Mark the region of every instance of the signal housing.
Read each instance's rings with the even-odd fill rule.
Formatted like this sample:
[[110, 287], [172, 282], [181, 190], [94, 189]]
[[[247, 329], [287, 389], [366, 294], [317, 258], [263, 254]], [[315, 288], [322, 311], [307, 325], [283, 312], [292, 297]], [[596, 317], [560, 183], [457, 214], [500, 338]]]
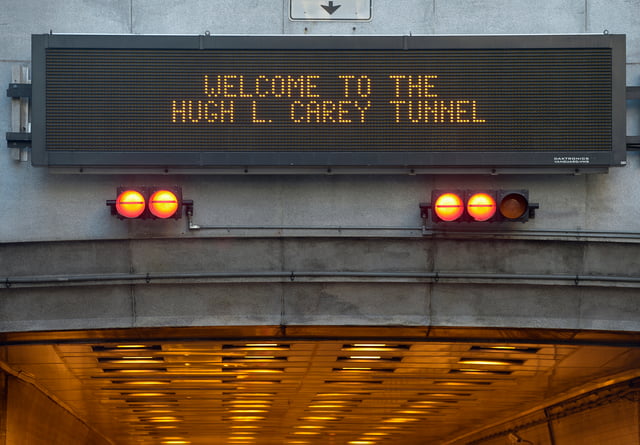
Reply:
[[522, 189], [504, 190], [476, 189], [472, 190], [438, 189], [432, 191], [430, 203], [420, 203], [421, 217], [426, 220], [430, 217], [433, 223], [459, 223], [464, 222], [477, 224], [481, 223], [504, 222], [525, 222], [535, 217], [535, 210], [539, 208], [539, 204], [529, 202], [529, 191]]
[[179, 186], [119, 186], [116, 191], [116, 200], [106, 200], [106, 205], [111, 208], [111, 214], [121, 219], [181, 219], [183, 211], [182, 208], [186, 206], [186, 211], [187, 215], [193, 215], [193, 201], [189, 200], [183, 200], [182, 193], [182, 188]]

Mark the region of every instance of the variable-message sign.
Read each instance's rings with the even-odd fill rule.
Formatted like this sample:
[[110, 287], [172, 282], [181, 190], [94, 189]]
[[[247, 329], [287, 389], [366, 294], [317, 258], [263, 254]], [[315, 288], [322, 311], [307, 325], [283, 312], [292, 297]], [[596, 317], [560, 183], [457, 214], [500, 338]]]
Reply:
[[34, 35], [33, 40], [33, 163], [55, 167], [107, 167], [261, 171], [383, 171], [441, 172], [464, 171], [538, 171], [597, 170], [625, 163], [624, 35], [537, 36], [367, 36], [170, 36]]

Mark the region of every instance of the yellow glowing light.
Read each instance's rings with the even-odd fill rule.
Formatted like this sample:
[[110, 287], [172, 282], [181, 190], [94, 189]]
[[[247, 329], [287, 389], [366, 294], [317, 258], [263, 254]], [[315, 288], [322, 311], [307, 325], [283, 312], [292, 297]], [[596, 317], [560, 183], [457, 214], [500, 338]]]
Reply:
[[166, 385], [170, 383], [171, 382], [165, 381], [154, 381], [148, 380], [150, 381], [130, 381], [122, 382], [123, 384], [128, 385]]
[[257, 421], [265, 419], [265, 417], [263, 416], [233, 416], [229, 418], [231, 419], [229, 420], [236, 421], [240, 421], [244, 422], [245, 421], [249, 422], [253, 421]]
[[[423, 395], [427, 395], [430, 397], [436, 397], [438, 398], [445, 397], [449, 398], [454, 397], [464, 396], [466, 395], [463, 393], [455, 393], [451, 392], [453, 393], [431, 393], [425, 394]], [[438, 401], [433, 401], [434, 403], [438, 403]], [[417, 402], [420, 403], [424, 403], [422, 402]], [[469, 395], [470, 394], [465, 394], [467, 395]]]
[[345, 405], [343, 404], [323, 404], [321, 405], [309, 405], [308, 408], [315, 409], [319, 409], [338, 408], [345, 408]]
[[107, 360], [106, 363], [117, 364], [156, 364], [161, 363], [161, 360], [150, 358], [124, 358], [120, 359]]
[[[280, 383], [280, 381], [266, 380], [242, 380], [241, 384], [256, 385], [260, 384], [263, 385], [271, 385]], [[237, 377], [238, 379], [242, 379], [247, 377], [249, 376], [238, 375]], [[238, 389], [247, 389], [247, 387], [238, 387]]]
[[330, 421], [339, 420], [339, 418], [337, 417], [323, 416], [311, 416], [309, 417], [303, 417], [302, 420], [315, 421]]
[[327, 400], [317, 401], [313, 403], [332, 404], [350, 404], [354, 403], [353, 401], [349, 400], [339, 400], [335, 399], [337, 400]]
[[132, 373], [130, 374], [139, 373], [155, 373], [160, 371], [153, 369], [116, 369], [118, 370], [113, 370], [113, 372], [122, 373]]
[[343, 346], [342, 350], [350, 351], [365, 352], [386, 352], [393, 349], [401, 347], [397, 345], [391, 345], [384, 343], [357, 343]]
[[200, 384], [205, 383], [222, 383], [222, 379], [175, 379], [174, 382], [187, 383], [196, 383]]
[[362, 394], [357, 392], [351, 393], [345, 392], [341, 392], [339, 393], [317, 393], [316, 396], [319, 397], [352, 397], [356, 395], [360, 395]]
[[229, 408], [236, 409], [253, 409], [266, 408], [270, 408], [272, 404], [234, 404], [229, 406]]
[[461, 373], [474, 374], [491, 374], [492, 372], [493, 371], [479, 369], [467, 368], [462, 368], [457, 370], [457, 371]]
[[483, 359], [464, 359], [457, 362], [461, 364], [485, 365], [509, 365], [513, 364], [513, 363], [506, 361], [497, 360]]
[[472, 382], [456, 381], [440, 381], [440, 382], [435, 383], [439, 385], [450, 386], [473, 386], [477, 384], [477, 383]]
[[165, 393], [161, 393], [145, 392], [141, 392], [139, 393], [133, 393], [127, 394], [127, 396], [134, 397], [157, 397], [166, 396], [169, 394]]
[[239, 398], [246, 397], [268, 397], [276, 395], [274, 394], [276, 393], [262, 392], [249, 392], [245, 393], [234, 393], [232, 394]]
[[241, 369], [241, 368], [236, 370], [236, 372], [241, 373], [280, 373], [285, 372], [281, 369]]
[[171, 416], [166, 416], [162, 417], [153, 417], [148, 420], [151, 422], [157, 423], [170, 422], [178, 422], [182, 421], [179, 418]]
[[246, 399], [240, 399], [236, 400], [232, 400], [227, 402], [229, 404], [237, 405], [264, 404], [272, 404], [272, 401], [270, 400], [247, 399]]
[[383, 422], [392, 423], [407, 423], [416, 421], [420, 420], [417, 418], [397, 417], [395, 418], [390, 418], [383, 420]]

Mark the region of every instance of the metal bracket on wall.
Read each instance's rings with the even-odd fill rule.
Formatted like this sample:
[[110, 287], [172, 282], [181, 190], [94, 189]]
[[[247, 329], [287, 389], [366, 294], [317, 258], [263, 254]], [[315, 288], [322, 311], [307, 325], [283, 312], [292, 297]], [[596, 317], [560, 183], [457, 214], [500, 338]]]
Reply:
[[20, 149], [27, 148], [31, 146], [31, 133], [27, 132], [6, 132], [7, 147], [11, 149], [16, 148]]
[[11, 131], [6, 133], [7, 145], [11, 152], [11, 159], [18, 161], [28, 161], [29, 155], [27, 148], [31, 147], [31, 139], [30, 102], [32, 91], [29, 75], [29, 70], [28, 66], [16, 65], [12, 67], [12, 80], [7, 90], [7, 97], [11, 97]]
[[[627, 136], [626, 141], [627, 151], [640, 151], [640, 136]], [[626, 100], [640, 100], [640, 86], [626, 86]]]
[[10, 83], [7, 92], [7, 97], [14, 98], [31, 98], [32, 94], [32, 89], [30, 83]]

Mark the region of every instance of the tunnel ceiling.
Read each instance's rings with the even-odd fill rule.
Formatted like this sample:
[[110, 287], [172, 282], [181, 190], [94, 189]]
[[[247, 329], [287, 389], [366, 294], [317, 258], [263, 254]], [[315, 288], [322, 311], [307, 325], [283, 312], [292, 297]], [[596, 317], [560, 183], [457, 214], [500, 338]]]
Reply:
[[[327, 338], [323, 335], [237, 337], [228, 329], [223, 337], [167, 336], [168, 329], [159, 329], [141, 338], [101, 339], [91, 338], [5, 346], [8, 365], [16, 374], [33, 383], [116, 444], [349, 444], [354, 445], [443, 443], [563, 397], [589, 384], [639, 369], [640, 350], [625, 344], [530, 336], [539, 340], [482, 338], [420, 338], [394, 335], [403, 330], [386, 332], [393, 335], [348, 336]], [[334, 334], [355, 334], [357, 330], [334, 329]]]

